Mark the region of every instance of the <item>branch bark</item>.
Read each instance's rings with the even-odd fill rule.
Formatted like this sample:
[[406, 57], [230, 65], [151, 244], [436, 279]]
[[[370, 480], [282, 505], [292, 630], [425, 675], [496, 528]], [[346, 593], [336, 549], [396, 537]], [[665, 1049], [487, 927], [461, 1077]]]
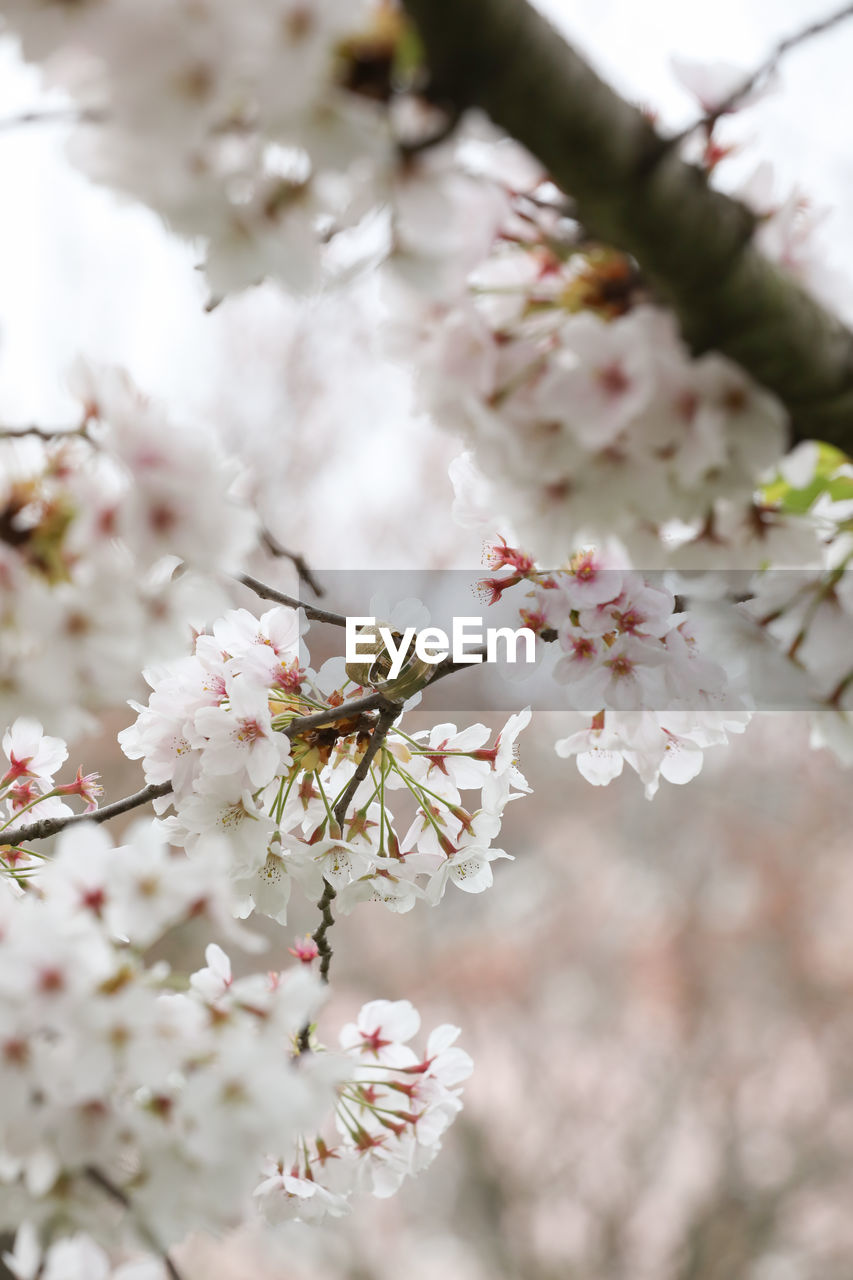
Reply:
[[296, 609], [302, 609], [307, 618], [340, 627], [346, 627], [346, 616], [314, 606], [264, 583], [251, 575], [245, 573], [237, 576], [237, 581], [250, 589], [260, 598], [284, 605]]
[[526, 0], [403, 0], [424, 42], [430, 68], [432, 97], [453, 108], [480, 107], [542, 162], [558, 185], [576, 202], [579, 219], [595, 236], [632, 254], [661, 296], [677, 313], [687, 340], [696, 354], [714, 348], [736, 361], [784, 402], [791, 416], [794, 440], [818, 437], [853, 454], [853, 334], [791, 278], [757, 251], [752, 242], [756, 218], [743, 204], [711, 189], [702, 170], [687, 164], [639, 111], [616, 94]]
[[14, 829], [0, 830], [0, 848], [4, 846], [16, 847], [53, 836], [67, 827], [91, 822], [102, 823], [148, 803], [157, 798], [169, 794], [172, 790], [171, 781], [148, 786], [136, 793], [97, 810], [61, 817], [39, 819]]
[[310, 588], [319, 599], [325, 592], [317, 577], [302, 554], [285, 548], [268, 530], [264, 529], [261, 534], [261, 540], [271, 555], [278, 558], [284, 558], [290, 560], [296, 570], [299, 580]]

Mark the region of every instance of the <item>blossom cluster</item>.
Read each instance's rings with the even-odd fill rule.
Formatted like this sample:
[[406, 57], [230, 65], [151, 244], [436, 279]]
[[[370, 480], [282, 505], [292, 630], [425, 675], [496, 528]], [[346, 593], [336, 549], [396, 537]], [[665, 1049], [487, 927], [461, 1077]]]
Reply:
[[[247, 610], [232, 610], [196, 639], [193, 655], [145, 672], [153, 691], [146, 706], [135, 704], [138, 720], [118, 736], [124, 753], [142, 761], [148, 783], [171, 783], [172, 793], [159, 803], [175, 812], [161, 821], [170, 842], [195, 857], [211, 834], [227, 834], [233, 880], [246, 916], [253, 908], [284, 923], [294, 882], [315, 899], [327, 881], [337, 892], [339, 908], [347, 912], [358, 900], [377, 899], [396, 912], [408, 911], [418, 899], [437, 903], [450, 881], [467, 892], [480, 892], [492, 883], [491, 861], [508, 855], [493, 845], [507, 801], [529, 790], [515, 763], [515, 743], [531, 712], [514, 715], [489, 748], [490, 730], [478, 724], [459, 731], [452, 723], [409, 734], [396, 722], [348, 801], [342, 824], [336, 816], [377, 726], [373, 715], [348, 712], [348, 695], [362, 691], [345, 673], [342, 660], [332, 660], [316, 672], [309, 668], [295, 613], [277, 606], [258, 619]], [[415, 803], [409, 829], [399, 835], [391, 801], [402, 793]], [[299, 720], [325, 709], [329, 722], [300, 729]], [[462, 805], [460, 790], [480, 791], [481, 803]]]
[[57, 784], [53, 777], [68, 757], [67, 745], [61, 739], [45, 735], [40, 722], [28, 717], [19, 717], [5, 732], [2, 739], [2, 751], [8, 763], [0, 780], [0, 869], [16, 877], [25, 874], [32, 857], [32, 852], [4, 845], [4, 833], [25, 814], [26, 820], [70, 816], [74, 812], [64, 798], [76, 796], [85, 801], [86, 813], [95, 810], [102, 790], [96, 774], [84, 774], [80, 766], [73, 781]]
[[488, 260], [471, 275], [469, 294], [448, 305], [423, 308], [423, 324], [413, 325], [423, 402], [437, 420], [462, 435], [469, 451], [452, 469], [460, 518], [473, 522], [498, 509], [518, 539], [547, 561], [563, 559], [569, 548], [588, 542], [615, 542], [638, 563], [758, 565], [781, 557], [797, 563], [816, 556], [816, 539], [809, 527], [755, 501], [759, 479], [785, 452], [786, 417], [782, 406], [732, 362], [714, 352], [693, 359], [679, 333], [673, 315], [635, 291], [631, 265], [621, 255], [572, 245], [561, 256], [548, 244], [501, 240]]
[[344, 1057], [354, 1061], [339, 1088], [333, 1127], [309, 1139], [303, 1135], [288, 1159], [268, 1159], [264, 1178], [255, 1191], [262, 1214], [272, 1224], [291, 1218], [314, 1221], [348, 1212], [353, 1191], [368, 1190], [381, 1199], [394, 1194], [404, 1179], [426, 1169], [440, 1149], [442, 1136], [461, 1109], [459, 1086], [474, 1068], [470, 1056], [455, 1045], [460, 1030], [448, 1024], [435, 1028], [428, 1037], [425, 1053], [418, 1055], [409, 1044], [420, 1028], [420, 1016], [409, 1001], [374, 1000], [363, 1006], [355, 1022], [345, 1025], [339, 1035]]
[[639, 774], [649, 799], [656, 793], [661, 777], [676, 784], [687, 783], [701, 771], [705, 748], [727, 742], [729, 732], [742, 732], [749, 717], [737, 691], [731, 687], [726, 668], [703, 654], [690, 613], [677, 611], [673, 593], [590, 549], [576, 554], [562, 570], [540, 571], [529, 556], [502, 541], [489, 549], [488, 560], [501, 573], [480, 585], [492, 600], [521, 585], [529, 587], [519, 611], [522, 620], [545, 643], [558, 643], [562, 652], [552, 668], [553, 678], [562, 685], [568, 706], [591, 718], [555, 745], [558, 755], [575, 758], [580, 773], [594, 785], [605, 785], [621, 774], [625, 762]]
[[208, 267], [215, 290], [240, 287], [272, 272], [297, 285], [311, 278], [319, 261], [318, 221], [327, 223], [337, 215], [341, 194], [336, 188], [348, 167], [347, 158], [375, 144], [373, 111], [339, 84], [338, 46], [358, 25], [364, 7], [335, 0], [306, 4], [299, 0], [260, 0], [235, 8], [218, 0], [176, 4], [161, 0], [141, 8], [129, 0], [35, 7], [25, 1], [4, 6], [7, 26], [20, 37], [25, 56], [43, 64], [51, 84], [68, 91], [95, 125], [74, 137], [75, 158], [90, 175], [151, 205], [180, 234], [209, 241]]
[[378, 233], [386, 252], [391, 238], [380, 211], [386, 200], [401, 196], [395, 237], [404, 253], [421, 232], [423, 187], [411, 188], [399, 143], [413, 132], [434, 128], [428, 111], [403, 91], [413, 47], [400, 13], [388, 4], [366, 0], [327, 0], [308, 4], [301, 0], [252, 0], [237, 10], [220, 0], [173, 4], [165, 0], [140, 8], [129, 0], [73, 6], [52, 3], [37, 11], [25, 1], [5, 6], [5, 23], [19, 36], [25, 57], [42, 64], [50, 83], [71, 95], [89, 126], [78, 130], [71, 143], [75, 160], [89, 175], [150, 205], [179, 234], [206, 245], [206, 272], [214, 298], [272, 276], [299, 292], [351, 268], [366, 254], [375, 256]]
[[333, 1057], [295, 1061], [294, 1039], [319, 1008], [322, 986], [302, 965], [291, 974], [259, 974], [232, 982], [226, 1002], [211, 995], [204, 970], [187, 983], [161, 962], [147, 963], [143, 954], [177, 924], [205, 919], [213, 930], [236, 933], [224, 852], [210, 844], [203, 874], [184, 856], [171, 853], [148, 821], [134, 828], [126, 845], [116, 849], [101, 829], [86, 824], [64, 831], [55, 856], [22, 890], [11, 884], [0, 900], [0, 1171], [3, 1226], [29, 1220], [38, 1225], [93, 1232], [103, 1243], [108, 1239], [109, 1201], [130, 1203], [126, 1232], [166, 1247], [193, 1229], [221, 1230], [240, 1221], [251, 1198], [261, 1160], [271, 1142], [285, 1146], [329, 1106], [334, 1073]]
[[486, 252], [507, 210], [507, 177], [518, 174], [518, 148], [473, 114], [444, 146], [421, 146], [448, 133], [446, 117], [421, 95], [424, 80], [416, 38], [399, 6], [382, 0], [250, 0], [237, 11], [224, 0], [157, 0], [141, 9], [130, 0], [89, 0], [71, 7], [54, 0], [35, 10], [28, 0], [11, 0], [2, 14], [8, 30], [19, 37], [24, 57], [41, 65], [49, 84], [69, 95], [81, 112], [70, 150], [76, 162], [89, 176], [150, 206], [179, 234], [205, 248], [205, 269], [214, 300], [270, 277], [299, 292], [344, 277], [389, 255], [402, 277], [434, 292], [455, 289]]
[[223, 592], [210, 575], [237, 568], [257, 538], [254, 517], [232, 494], [235, 476], [211, 440], [171, 421], [161, 406], [145, 398], [121, 371], [80, 366], [72, 372], [71, 386], [81, 405], [80, 427], [46, 442], [32, 437], [0, 441], [0, 682], [8, 718], [19, 710], [34, 711], [67, 734], [79, 728], [86, 712], [121, 702], [132, 691], [143, 662], [179, 652], [191, 624], [199, 624], [223, 603]]
[[812, 746], [830, 748], [843, 763], [853, 764], [853, 575], [849, 569], [849, 546], [837, 565], [820, 570], [782, 571], [768, 570], [755, 576], [749, 599], [722, 612], [715, 612], [707, 633], [726, 660], [763, 705], [809, 711], [812, 724]]

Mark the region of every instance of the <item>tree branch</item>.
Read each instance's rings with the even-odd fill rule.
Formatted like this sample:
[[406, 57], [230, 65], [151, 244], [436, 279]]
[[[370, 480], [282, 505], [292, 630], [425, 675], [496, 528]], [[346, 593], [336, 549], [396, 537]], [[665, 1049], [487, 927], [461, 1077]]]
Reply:
[[330, 706], [312, 714], [294, 719], [283, 731], [289, 737], [298, 736], [313, 729], [318, 728], [371, 711], [384, 709], [390, 705], [387, 697], [378, 690], [360, 697], [347, 700], [335, 707]]
[[309, 619], [322, 622], [341, 627], [346, 627], [346, 616], [313, 606], [297, 598], [280, 591], [247, 574], [238, 575], [237, 580], [254, 592], [259, 598], [272, 601], [296, 609], [302, 609]]
[[321, 922], [312, 937], [318, 948], [318, 953], [320, 960], [319, 970], [321, 979], [324, 983], [329, 983], [328, 974], [333, 952], [327, 938], [328, 930], [334, 925], [335, 921], [331, 911], [331, 905], [336, 896], [336, 891], [330, 882], [326, 881], [323, 893], [317, 905], [321, 913]]
[[44, 428], [33, 424], [21, 427], [0, 427], [0, 439], [7, 440], [21, 439], [27, 437], [35, 437], [47, 443], [53, 443], [59, 440], [79, 436], [88, 438], [86, 423], [75, 427]]
[[711, 189], [703, 171], [684, 162], [637, 109], [621, 99], [525, 0], [403, 0], [425, 43], [432, 78], [430, 91], [437, 102], [485, 108], [494, 121], [538, 157], [558, 185], [576, 202], [579, 219], [599, 238], [631, 253], [665, 302], [673, 307], [694, 352], [719, 349], [783, 400], [791, 416], [794, 440], [818, 437], [853, 454], [853, 335], [789, 276], [760, 254], [751, 242], [757, 219], [743, 204]]
[[380, 712], [369, 743], [350, 781], [335, 807], [334, 816], [342, 835], [347, 808], [362, 781], [366, 778], [371, 764], [386, 737], [389, 730], [402, 711], [402, 706], [398, 703], [392, 703], [383, 708]]
[[7, 846], [15, 847], [36, 840], [49, 838], [67, 827], [89, 822], [102, 823], [136, 808], [149, 803], [154, 799], [169, 794], [172, 790], [171, 781], [149, 786], [132, 795], [92, 812], [70, 815], [62, 817], [40, 819], [20, 827], [5, 831], [0, 830], [0, 848]]
[[268, 530], [264, 529], [261, 534], [261, 540], [271, 555], [280, 558], [290, 559], [296, 570], [299, 580], [309, 587], [319, 599], [325, 594], [324, 589], [302, 554], [289, 550], [282, 545]]

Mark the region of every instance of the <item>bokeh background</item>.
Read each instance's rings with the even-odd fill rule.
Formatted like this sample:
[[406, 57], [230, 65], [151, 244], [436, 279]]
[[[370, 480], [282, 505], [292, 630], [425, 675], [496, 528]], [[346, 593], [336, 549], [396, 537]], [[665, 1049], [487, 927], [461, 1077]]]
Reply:
[[[429, 1026], [454, 1021], [476, 1062], [464, 1109], [434, 1167], [387, 1202], [364, 1200], [350, 1220], [259, 1237], [190, 1241], [177, 1255], [191, 1280], [755, 1280], [850, 1280], [853, 1272], [853, 886], [851, 777], [826, 754], [810, 752], [805, 717], [764, 714], [731, 747], [708, 752], [703, 774], [685, 789], [666, 785], [650, 803], [633, 775], [596, 790], [552, 752], [561, 717], [541, 711], [523, 737], [521, 764], [535, 794], [507, 810], [502, 844], [516, 861], [497, 863], [495, 888], [478, 898], [450, 892], [439, 910], [419, 909], [401, 918], [368, 906], [334, 926], [334, 992], [321, 1025], [329, 1038], [366, 998], [412, 998]], [[0, 424], [62, 425], [74, 411], [63, 380], [75, 355], [124, 364], [141, 386], [237, 449], [249, 469], [250, 491], [269, 530], [322, 571], [470, 567], [479, 561], [480, 537], [453, 524], [447, 465], [460, 447], [416, 412], [410, 379], [380, 349], [375, 282], [368, 280], [330, 298], [294, 301], [265, 286], [207, 311], [196, 251], [173, 240], [154, 216], [88, 184], [65, 160], [66, 126], [16, 122], [30, 108], [60, 103], [19, 60], [11, 42], [0, 45]], [[696, 109], [669, 69], [672, 54], [755, 66], [779, 38], [823, 15], [826, 5], [802, 0], [718, 0], [711, 6], [664, 0], [549, 0], [547, 9], [617, 87], [676, 129], [691, 121]], [[723, 179], [734, 187], [763, 162], [773, 163], [780, 198], [795, 184], [814, 210], [827, 209], [817, 239], [829, 265], [853, 276], [853, 154], [848, 113], [852, 23], [790, 55], [777, 91], [723, 130], [742, 145]], [[114, 736], [132, 714], [117, 708], [74, 754], [103, 773], [111, 797], [137, 788], [137, 767], [117, 757]], [[270, 931], [269, 967], [285, 962], [287, 945], [316, 923], [306, 903], [284, 931]], [[173, 963], [197, 965], [203, 938], [174, 939]]]

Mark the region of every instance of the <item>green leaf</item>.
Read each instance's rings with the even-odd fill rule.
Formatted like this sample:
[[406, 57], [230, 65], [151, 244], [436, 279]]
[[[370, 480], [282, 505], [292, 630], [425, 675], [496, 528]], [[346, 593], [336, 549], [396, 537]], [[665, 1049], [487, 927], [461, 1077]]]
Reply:
[[762, 488], [761, 493], [764, 502], [790, 514], [806, 514], [822, 495], [827, 494], [832, 501], [853, 500], [853, 476], [837, 474], [841, 468], [851, 465], [850, 459], [842, 452], [833, 446], [824, 442], [817, 442], [818, 457], [813, 477], [807, 486], [796, 488], [791, 486], [780, 472], [773, 480]]

